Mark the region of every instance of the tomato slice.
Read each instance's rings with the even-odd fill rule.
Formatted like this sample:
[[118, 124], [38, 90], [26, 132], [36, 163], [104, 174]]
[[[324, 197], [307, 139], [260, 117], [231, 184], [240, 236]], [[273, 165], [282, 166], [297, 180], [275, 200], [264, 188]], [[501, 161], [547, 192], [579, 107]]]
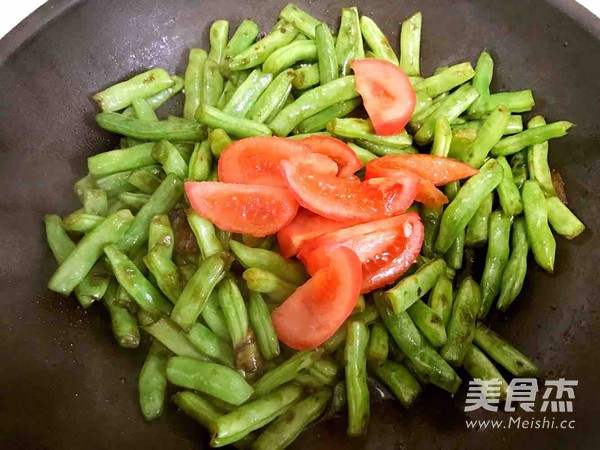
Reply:
[[313, 239], [305, 243], [301, 248], [298, 256], [305, 265], [309, 274], [315, 274], [328, 265], [330, 255], [340, 247], [346, 247], [355, 252], [362, 264], [362, 281], [361, 292], [366, 293], [392, 283], [407, 270], [416, 260], [421, 249], [424, 235], [423, 225], [417, 213], [409, 213], [394, 217], [354, 226], [329, 233]]
[[311, 151], [325, 155], [332, 159], [338, 166], [339, 170], [337, 175], [343, 177], [350, 176], [363, 167], [362, 163], [358, 158], [353, 150], [345, 143], [335, 138], [328, 136], [315, 135], [301, 139], [299, 142], [307, 146]]
[[[415, 201], [422, 203], [428, 206], [439, 206], [448, 203], [448, 198], [430, 181], [419, 177], [419, 184], [415, 198]], [[384, 177], [394, 179], [398, 177], [404, 177], [411, 174], [409, 171], [401, 169], [390, 169], [386, 167], [380, 167], [367, 165], [365, 176], [366, 179]]]
[[389, 155], [370, 161], [367, 166], [367, 171], [373, 177], [390, 176], [392, 170], [399, 169], [408, 171], [422, 178], [430, 181], [437, 186], [445, 184], [475, 175], [479, 171], [470, 166], [454, 159], [450, 158], [426, 154], [404, 154], [400, 155]]
[[218, 165], [218, 175], [220, 181], [229, 183], [252, 184], [285, 187], [285, 183], [281, 176], [279, 165], [282, 160], [299, 153], [307, 153], [309, 148], [298, 141], [277, 137], [252, 137], [233, 142], [221, 154]]
[[202, 217], [206, 218], [222, 230], [237, 233], [245, 233], [260, 237], [275, 233], [292, 221], [298, 209], [298, 203], [286, 188], [258, 185], [236, 184], [217, 182], [185, 182], [185, 189], [191, 205]]
[[277, 234], [278, 243], [280, 252], [285, 258], [289, 258], [297, 253], [303, 243], [308, 240], [322, 235], [337, 230], [347, 227], [349, 225], [343, 223], [334, 221], [318, 215], [301, 207], [291, 223], [280, 230]]
[[362, 182], [355, 176], [343, 178], [332, 176], [316, 175], [309, 170], [305, 170], [300, 166], [284, 160], [281, 164], [283, 175], [289, 188], [302, 206], [323, 217], [342, 222], [360, 223], [400, 214], [408, 208], [414, 200], [419, 182], [417, 176], [407, 176], [393, 180], [385, 178], [375, 178]]
[[358, 298], [361, 284], [361, 264], [356, 254], [347, 248], [342, 248], [329, 254], [329, 264], [314, 274], [310, 280], [300, 287], [280, 306], [272, 312], [272, 321], [278, 338], [288, 346], [296, 350], [303, 350], [313, 348], [321, 344], [334, 334], [350, 315]]
[[355, 75], [356, 87], [362, 98], [364, 106], [378, 135], [391, 135], [399, 133], [403, 130], [411, 117], [415, 108], [416, 100], [415, 92], [406, 74], [397, 66], [388, 61], [371, 58], [353, 60], [351, 67]]

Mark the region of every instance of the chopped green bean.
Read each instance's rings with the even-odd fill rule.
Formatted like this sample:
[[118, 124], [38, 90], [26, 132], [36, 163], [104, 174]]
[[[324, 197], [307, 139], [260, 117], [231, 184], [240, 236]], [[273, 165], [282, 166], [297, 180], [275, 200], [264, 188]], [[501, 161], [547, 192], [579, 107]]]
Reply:
[[258, 268], [250, 268], [244, 271], [243, 276], [250, 290], [261, 293], [266, 294], [272, 301], [280, 303], [287, 299], [297, 289], [298, 285], [284, 280], [272, 273], [266, 270]]
[[147, 121], [125, 116], [114, 112], [104, 112], [96, 115], [96, 120], [99, 126], [109, 131], [126, 136], [139, 139], [156, 141], [162, 139], [177, 141], [195, 141], [204, 139], [206, 136], [206, 129], [200, 124], [190, 121], [185, 122], [159, 121], [155, 122]]
[[365, 432], [369, 419], [370, 412], [369, 405], [369, 394], [366, 373], [366, 355], [369, 338], [369, 332], [367, 327], [364, 322], [357, 320], [352, 320], [347, 324], [348, 332], [344, 354], [348, 408], [348, 421], [347, 434], [351, 436], [356, 436]]
[[568, 130], [572, 127], [572, 123], [565, 121], [559, 121], [551, 124], [530, 128], [520, 133], [501, 139], [492, 149], [492, 154], [496, 156], [513, 154], [529, 146], [542, 143], [554, 138], [558, 138], [566, 135]]
[[523, 210], [523, 206], [520, 192], [517, 186], [514, 182], [512, 171], [505, 157], [500, 156], [495, 159], [502, 166], [504, 174], [502, 180], [497, 187], [499, 201], [503, 211], [508, 216], [515, 216], [520, 214]]
[[157, 418], [162, 414], [164, 407], [164, 400], [166, 391], [167, 381], [166, 373], [168, 360], [171, 353], [168, 349], [158, 342], [154, 341], [151, 346], [141, 371], [138, 382], [139, 400], [142, 413], [145, 419], [149, 421]]
[[[556, 195], [556, 190], [553, 183], [550, 169], [548, 165], [548, 141], [537, 143], [527, 148], [527, 165], [529, 172], [529, 178], [537, 180], [545, 196], [548, 197]], [[536, 116], [528, 122], [528, 128], [530, 129], [546, 125], [546, 122], [542, 116]]]
[[536, 180], [529, 180], [524, 183], [522, 191], [523, 206], [528, 239], [537, 264], [545, 270], [552, 273], [554, 269], [556, 247], [556, 243], [548, 222], [548, 205], [540, 186]]
[[[399, 60], [385, 35], [371, 18], [363, 15], [360, 19], [360, 29], [363, 37], [376, 58], [379, 59], [386, 60], [396, 65], [399, 65]], [[418, 74], [418, 63], [417, 65], [417, 76]]]
[[377, 376], [392, 392], [404, 407], [408, 408], [412, 406], [421, 394], [422, 390], [418, 382], [408, 369], [404, 365], [394, 361], [387, 361], [382, 365], [369, 365], [369, 367]]
[[229, 22], [225, 20], [218, 20], [213, 22], [210, 28], [209, 34], [210, 48], [210, 52], [208, 56], [209, 59], [219, 64], [221, 63], [225, 55], [229, 31]]
[[259, 136], [263, 135], [267, 136], [272, 134], [271, 130], [266, 126], [259, 122], [226, 114], [215, 108], [208, 105], [201, 105], [196, 112], [196, 120], [204, 124], [210, 128], [221, 128], [230, 135], [240, 138]]
[[350, 72], [350, 63], [356, 59], [361, 59], [365, 57], [360, 26], [358, 11], [356, 7], [348, 7], [341, 10], [341, 21], [335, 47], [338, 64], [341, 76], [347, 76]]
[[256, 122], [263, 123], [267, 121], [272, 115], [278, 113], [282, 108], [291, 91], [292, 86], [292, 82], [295, 76], [295, 70], [289, 69], [278, 74], [269, 84], [255, 103], [251, 107], [247, 115], [250, 119]]
[[317, 46], [319, 77], [320, 83], [325, 84], [338, 78], [339, 74], [336, 50], [334, 40], [331, 31], [327, 25], [322, 22], [315, 27], [315, 41]]
[[420, 50], [421, 38], [422, 16], [421, 12], [417, 12], [402, 23], [400, 38], [400, 60], [399, 64], [401, 69], [409, 76], [420, 77]]
[[367, 119], [347, 118], [333, 119], [328, 123], [327, 130], [334, 135], [345, 138], [358, 139], [399, 149], [409, 146], [412, 142], [412, 138], [406, 131], [390, 136], [382, 136], [375, 134], [371, 121]]
[[227, 44], [224, 53], [224, 58], [230, 58], [236, 56], [251, 46], [254, 42], [259, 33], [259, 29], [257, 24], [253, 20], [245, 19], [238, 27], [232, 37]]
[[102, 301], [109, 312], [111, 319], [111, 325], [114, 336], [119, 346], [126, 348], [138, 348], [140, 341], [140, 335], [137, 320], [127, 309], [120, 306], [116, 303], [116, 296], [118, 285], [114, 279], [110, 283], [102, 299]]

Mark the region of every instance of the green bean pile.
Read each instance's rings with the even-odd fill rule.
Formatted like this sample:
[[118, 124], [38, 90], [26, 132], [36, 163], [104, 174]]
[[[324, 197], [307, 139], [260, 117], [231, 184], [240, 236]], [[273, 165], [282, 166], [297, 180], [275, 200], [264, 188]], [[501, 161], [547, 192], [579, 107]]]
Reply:
[[[484, 380], [501, 379], [503, 398], [509, 389], [504, 375], [537, 376], [536, 365], [482, 323], [493, 306], [504, 312], [515, 301], [524, 283], [530, 249], [538, 265], [550, 273], [554, 269], [556, 244], [552, 231], [571, 240], [585, 229], [558, 196], [548, 164], [548, 140], [566, 135], [570, 122], [547, 123], [542, 116], [531, 117], [524, 130], [522, 113], [534, 108], [532, 91], [490, 93], [494, 60], [483, 51], [474, 70], [469, 61], [437, 69], [431, 77], [420, 76], [421, 14], [417, 13], [402, 23], [399, 59], [377, 24], [354, 8], [343, 8], [337, 36], [326, 25], [291, 4], [284, 8], [273, 30], [258, 42], [259, 28], [252, 20], [244, 20], [229, 40], [229, 22], [220, 19], [210, 27], [210, 51], [192, 48], [183, 79], [157, 67], [94, 95], [101, 109], [96, 123], [121, 137], [119, 148], [88, 158], [89, 173], [74, 185], [83, 207], [61, 219], [58, 215], [45, 216], [48, 243], [59, 265], [48, 285], [51, 290], [66, 295], [73, 293], [83, 308], [102, 301], [109, 313], [115, 338], [121, 347], [138, 348], [141, 328], [152, 341], [139, 378], [139, 400], [143, 416], [150, 421], [163, 413], [167, 382], [182, 389], [171, 398], [179, 408], [211, 431], [211, 445], [273, 450], [287, 447], [305, 428], [319, 419], [347, 413], [349, 436], [364, 433], [369, 419], [368, 373], [383, 383], [405, 408], [411, 406], [429, 383], [455, 394], [465, 374]], [[330, 134], [348, 143], [364, 163], [384, 155], [421, 152], [453, 157], [480, 170], [464, 183], [454, 182], [444, 188], [451, 202], [445, 207], [420, 207], [425, 233], [420, 260], [393, 288], [360, 298], [350, 319], [323, 346], [295, 353], [279, 344], [269, 312], [308, 279], [304, 268], [296, 259], [286, 260], [277, 251], [274, 235], [261, 239], [224, 232], [189, 208], [183, 192], [184, 181], [217, 181], [216, 160], [234, 139], [264, 134], [295, 137], [313, 133]], [[347, 116], [362, 104], [349, 68], [353, 60], [365, 57], [384, 59], [400, 66], [413, 84], [418, 102], [407, 131], [393, 136], [376, 136], [369, 120]], [[183, 116], [158, 120], [155, 110], [184, 89]], [[485, 266], [478, 284], [472, 257], [485, 254]]]

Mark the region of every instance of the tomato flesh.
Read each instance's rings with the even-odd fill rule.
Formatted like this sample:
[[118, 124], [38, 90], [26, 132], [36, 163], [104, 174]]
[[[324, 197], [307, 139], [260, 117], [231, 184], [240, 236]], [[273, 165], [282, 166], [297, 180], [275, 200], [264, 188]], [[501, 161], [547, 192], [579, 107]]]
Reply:
[[272, 312], [272, 321], [278, 338], [288, 346], [296, 350], [303, 350], [313, 348], [321, 344], [334, 334], [350, 315], [358, 298], [361, 284], [361, 264], [357, 256], [350, 249], [342, 247], [328, 255], [328, 264], [320, 270], [316, 272], [312, 278], [299, 288], [280, 306]]
[[288, 161], [281, 161], [283, 175], [288, 187], [303, 207], [317, 214], [335, 221], [357, 223], [370, 221], [399, 214], [405, 211], [414, 201], [419, 181], [417, 176], [407, 176], [393, 180], [385, 178], [375, 178], [362, 182], [355, 176], [343, 178], [331, 176], [316, 175], [310, 171]]
[[375, 130], [378, 135], [392, 135], [400, 133], [409, 121], [415, 108], [416, 100], [416, 94], [407, 76], [398, 66], [387, 61], [370, 58], [366, 58], [352, 61], [351, 67], [354, 72], [357, 90], [363, 99], [363, 103]]
[[304, 242], [327, 233], [347, 227], [347, 224], [334, 221], [318, 215], [301, 207], [291, 223], [280, 230], [277, 234], [278, 243], [280, 252], [284, 257], [288, 258], [296, 254]]
[[273, 186], [236, 184], [217, 182], [185, 182], [185, 189], [191, 205], [202, 217], [206, 218], [222, 230], [237, 233], [244, 233], [259, 237], [275, 233], [292, 221], [298, 209], [298, 204], [294, 198], [287, 189]]
[[299, 142], [307, 146], [311, 151], [325, 155], [332, 159], [337, 165], [339, 169], [337, 175], [341, 177], [345, 177], [350, 176], [363, 167], [362, 163], [358, 158], [353, 150], [345, 143], [335, 138], [328, 136], [314, 135], [301, 139]]
[[390, 176], [392, 170], [402, 170], [410, 172], [424, 179], [428, 180], [437, 186], [447, 184], [453, 181], [457, 181], [477, 174], [479, 171], [466, 164], [451, 158], [444, 157], [427, 154], [404, 154], [400, 155], [389, 155], [370, 161], [367, 166], [367, 172], [372, 176]]
[[301, 248], [298, 256], [305, 265], [310, 274], [316, 273], [328, 264], [330, 254], [341, 247], [350, 248], [357, 255], [361, 262], [362, 272], [362, 279], [361, 292], [366, 293], [385, 286], [393, 282], [407, 270], [416, 260], [421, 249], [424, 235], [423, 225], [417, 213], [409, 213], [403, 215], [346, 228], [323, 235], [306, 242]]

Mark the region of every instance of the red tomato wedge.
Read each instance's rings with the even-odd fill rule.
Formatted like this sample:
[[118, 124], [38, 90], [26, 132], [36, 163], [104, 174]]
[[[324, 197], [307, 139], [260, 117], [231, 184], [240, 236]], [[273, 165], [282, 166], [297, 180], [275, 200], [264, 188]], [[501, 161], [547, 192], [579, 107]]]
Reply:
[[358, 158], [353, 150], [345, 143], [335, 138], [329, 136], [313, 135], [298, 141], [307, 146], [311, 151], [325, 155], [332, 159], [337, 165], [339, 169], [337, 175], [341, 177], [346, 177], [351, 175], [363, 167], [362, 163]]
[[378, 135], [393, 135], [401, 132], [409, 121], [415, 108], [416, 100], [415, 92], [407, 76], [398, 66], [387, 61], [369, 58], [352, 61], [351, 67], [355, 74], [356, 88], [363, 99], [363, 103], [375, 130]]
[[272, 320], [278, 338], [288, 346], [296, 350], [303, 350], [313, 348], [321, 344], [334, 334], [350, 315], [358, 298], [361, 284], [361, 264], [357, 256], [351, 250], [342, 247], [329, 255], [328, 264], [322, 269], [315, 273], [311, 279], [301, 286], [279, 307], [272, 312]]
[[298, 209], [298, 203], [286, 188], [258, 185], [233, 184], [218, 182], [186, 182], [185, 187], [191, 206], [203, 217], [209, 220], [222, 230], [238, 233], [244, 233], [259, 237], [275, 233], [292, 221]]
[[343, 223], [334, 221], [318, 215], [301, 207], [292, 222], [280, 230], [277, 234], [280, 252], [285, 258], [289, 258], [297, 253], [303, 243], [308, 240], [322, 235], [337, 230], [347, 227], [349, 225]]
[[416, 260], [421, 249], [424, 235], [423, 225], [417, 213], [409, 213], [394, 217], [358, 225], [332, 232], [310, 240], [303, 245], [298, 256], [305, 265], [309, 274], [316, 274], [324, 267], [328, 267], [330, 255], [340, 247], [350, 248], [360, 259], [362, 267], [362, 280], [361, 293], [366, 293], [392, 283], [408, 269]]
[[372, 177], [391, 176], [391, 170], [399, 169], [410, 172], [422, 178], [430, 181], [437, 186], [445, 184], [475, 175], [479, 171], [470, 166], [454, 159], [426, 154], [403, 154], [401, 155], [389, 155], [373, 160], [368, 163], [366, 171]]
[[218, 165], [218, 176], [220, 181], [229, 183], [252, 184], [285, 187], [285, 183], [281, 176], [279, 165], [281, 161], [296, 154], [308, 152], [308, 148], [298, 141], [277, 137], [252, 137], [237, 141], [229, 145], [221, 154]]
[[[415, 198], [416, 201], [428, 206], [439, 206], [448, 203], [448, 198], [430, 181], [419, 177], [419, 184]], [[388, 169], [384, 167], [376, 167], [374, 170], [371, 166], [367, 165], [365, 176], [366, 179], [382, 177], [386, 177], [392, 179], [404, 177], [413, 173], [402, 169]]]
[[303, 167], [284, 160], [281, 165], [283, 175], [289, 188], [302, 206], [321, 216], [337, 221], [357, 223], [370, 221], [399, 214], [405, 211], [414, 201], [419, 181], [417, 176], [409, 176], [393, 180], [385, 178], [375, 178], [362, 182], [355, 176], [343, 178], [332, 176], [314, 175], [311, 171], [303, 169]]

